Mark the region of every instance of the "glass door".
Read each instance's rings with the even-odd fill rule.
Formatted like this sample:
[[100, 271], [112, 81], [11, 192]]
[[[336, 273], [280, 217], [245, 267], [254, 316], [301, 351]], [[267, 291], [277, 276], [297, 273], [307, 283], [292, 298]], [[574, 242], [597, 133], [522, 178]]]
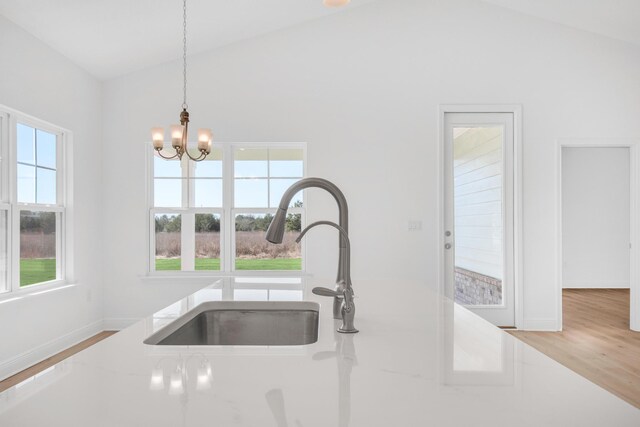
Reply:
[[514, 326], [514, 243], [513, 238], [514, 198], [513, 113], [446, 113], [445, 119], [445, 285], [448, 296], [498, 326]]

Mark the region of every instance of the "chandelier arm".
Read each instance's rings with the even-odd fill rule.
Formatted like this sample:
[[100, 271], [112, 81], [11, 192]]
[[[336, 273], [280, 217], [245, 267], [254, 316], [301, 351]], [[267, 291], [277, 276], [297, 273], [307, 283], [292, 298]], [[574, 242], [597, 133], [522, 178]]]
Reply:
[[161, 147], [160, 149], [156, 149], [157, 154], [161, 157], [168, 160], [171, 160], [176, 158], [179, 157], [179, 154], [177, 153], [172, 156], [166, 156], [161, 153], [162, 149]]
[[208, 155], [205, 150], [200, 150], [200, 154], [198, 157], [194, 157], [190, 155], [188, 151], [186, 151], [187, 156], [192, 160], [198, 162], [204, 160]]

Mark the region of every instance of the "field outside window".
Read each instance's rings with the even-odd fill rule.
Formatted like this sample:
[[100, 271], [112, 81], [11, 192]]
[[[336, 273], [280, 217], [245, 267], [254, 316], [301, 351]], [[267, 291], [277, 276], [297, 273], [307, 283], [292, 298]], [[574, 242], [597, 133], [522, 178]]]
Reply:
[[289, 214], [286, 223], [284, 238], [282, 244], [271, 244], [265, 238], [265, 233], [274, 216], [270, 213], [264, 214], [241, 213], [236, 215], [235, 220], [236, 249], [235, 264], [235, 270], [302, 270], [302, 262], [300, 245], [295, 242], [301, 231], [301, 214]]
[[181, 270], [182, 239], [181, 232], [181, 215], [177, 214], [155, 213], [155, 266], [156, 270]]
[[220, 232], [221, 220], [221, 216], [217, 214], [197, 213], [195, 216], [195, 270], [207, 270], [212, 271], [221, 270], [220, 260], [221, 246]]
[[55, 212], [20, 211], [20, 287], [26, 286], [57, 279], [56, 251], [57, 245], [57, 235], [56, 231], [58, 219]]
[[[156, 155], [153, 159], [151, 222], [152, 220], [152, 270], [161, 271], [301, 270], [303, 265], [300, 246], [294, 242], [301, 229], [304, 213], [302, 192], [294, 196], [291, 202], [283, 245], [272, 245], [265, 240], [265, 233], [285, 190], [304, 176], [304, 148], [300, 146], [272, 147], [255, 144], [245, 147], [238, 144], [218, 144], [206, 161], [198, 162], [179, 160], [165, 160]], [[171, 155], [171, 149], [165, 149], [163, 155]]]

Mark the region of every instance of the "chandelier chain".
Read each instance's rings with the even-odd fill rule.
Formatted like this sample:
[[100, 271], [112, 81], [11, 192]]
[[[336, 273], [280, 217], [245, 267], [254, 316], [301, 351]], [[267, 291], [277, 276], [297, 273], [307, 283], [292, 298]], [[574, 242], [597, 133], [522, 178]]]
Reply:
[[187, 110], [187, 11], [186, 0], [183, 0], [183, 103], [182, 107]]

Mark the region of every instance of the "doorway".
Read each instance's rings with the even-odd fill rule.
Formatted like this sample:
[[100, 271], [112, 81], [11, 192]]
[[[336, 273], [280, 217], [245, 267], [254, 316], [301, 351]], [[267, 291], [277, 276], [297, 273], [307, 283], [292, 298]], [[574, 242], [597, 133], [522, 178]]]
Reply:
[[[585, 139], [581, 140], [561, 140], [559, 144], [559, 243], [558, 330], [563, 330], [564, 323], [582, 314], [574, 308], [581, 307], [582, 311], [591, 307], [600, 307], [604, 313], [609, 307], [600, 303], [607, 300], [599, 296], [604, 292], [609, 296], [628, 301], [629, 311], [612, 313], [617, 316], [623, 314], [626, 329], [638, 330], [638, 279], [636, 253], [638, 226], [637, 209], [638, 197], [637, 172], [638, 140], [603, 140]], [[573, 310], [571, 319], [565, 319], [562, 308]]]
[[628, 147], [564, 147], [562, 153], [562, 221], [563, 261], [562, 265], [563, 289], [587, 289], [591, 288], [608, 289], [628, 289], [630, 277], [630, 160]]
[[444, 111], [442, 115], [443, 171], [442, 195], [443, 211], [443, 272], [442, 279], [445, 295], [499, 327], [516, 327], [516, 164], [515, 112], [491, 111]]

